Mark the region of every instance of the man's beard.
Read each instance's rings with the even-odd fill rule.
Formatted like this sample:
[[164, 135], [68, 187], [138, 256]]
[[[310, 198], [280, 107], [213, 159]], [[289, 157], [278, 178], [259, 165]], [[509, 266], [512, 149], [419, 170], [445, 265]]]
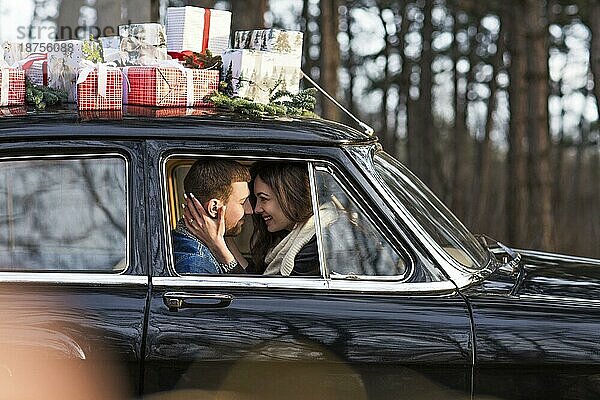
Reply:
[[225, 236], [235, 236], [239, 235], [242, 231], [244, 222], [244, 219], [241, 219], [236, 225], [230, 228], [226, 229], [225, 234]]

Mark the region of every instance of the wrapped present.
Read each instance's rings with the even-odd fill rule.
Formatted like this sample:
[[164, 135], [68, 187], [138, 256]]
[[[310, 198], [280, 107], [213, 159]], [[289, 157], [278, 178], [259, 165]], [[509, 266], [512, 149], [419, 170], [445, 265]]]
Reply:
[[27, 46], [23, 43], [4, 42], [2, 46], [2, 50], [3, 56], [1, 57], [9, 66], [14, 66], [30, 54], [26, 51]]
[[303, 33], [298, 31], [285, 31], [277, 29], [266, 29], [262, 30], [235, 31], [233, 48], [240, 49], [248, 49], [293, 54], [301, 58], [302, 54], [303, 37]]
[[135, 65], [150, 65], [160, 61], [168, 59], [166, 44], [166, 38], [164, 28], [161, 24], [153, 23], [119, 25], [119, 32], [121, 39], [120, 45], [122, 65], [130, 66]]
[[127, 115], [144, 117], [159, 118], [163, 118], [187, 116], [199, 116], [212, 115], [216, 114], [215, 109], [207, 108], [179, 107], [168, 107], [170, 108], [155, 107], [128, 105], [125, 110]]
[[38, 60], [33, 62], [32, 62], [31, 66], [26, 70], [26, 75], [32, 84], [42, 86], [48, 86], [48, 60]]
[[83, 41], [79, 40], [68, 40], [66, 41], [58, 41], [48, 54], [48, 86], [57, 89], [67, 92], [69, 102], [76, 102], [77, 96], [77, 71], [82, 60], [85, 58], [83, 52]]
[[82, 61], [82, 68], [78, 71], [77, 86], [77, 102], [79, 110], [122, 110], [123, 79], [122, 72], [119, 68], [105, 64], [100, 63], [95, 65], [90, 62]]
[[223, 72], [226, 82], [230, 84], [235, 95], [249, 99], [253, 101], [266, 104], [270, 102], [270, 96], [280, 90], [295, 93], [299, 92], [301, 74], [298, 56], [291, 54], [282, 54], [260, 51], [241, 49], [230, 49], [223, 53]]
[[126, 104], [166, 107], [181, 107], [204, 106], [211, 105], [203, 101], [205, 97], [218, 89], [219, 81], [219, 71], [215, 70], [195, 69], [184, 68], [174, 60], [170, 60], [161, 66], [150, 66], [128, 67], [124, 68], [124, 72], [128, 79], [129, 87], [123, 86], [124, 90], [129, 92], [123, 97]]
[[171, 7], [167, 8], [166, 24], [167, 24], [167, 47], [169, 52], [175, 52], [192, 51], [197, 53], [201, 53], [206, 49], [210, 50], [213, 54], [219, 55], [230, 46], [231, 12], [190, 6], [183, 7]]
[[25, 74], [23, 70], [14, 68], [9, 68], [6, 62], [0, 59], [0, 107], [9, 106], [19, 106], [25, 104]]
[[102, 37], [98, 38], [99, 41], [102, 47], [102, 53], [104, 62], [114, 62], [120, 64], [122, 59], [127, 57], [127, 54], [122, 53], [120, 48], [121, 42], [121, 36], [109, 36], [107, 37]]

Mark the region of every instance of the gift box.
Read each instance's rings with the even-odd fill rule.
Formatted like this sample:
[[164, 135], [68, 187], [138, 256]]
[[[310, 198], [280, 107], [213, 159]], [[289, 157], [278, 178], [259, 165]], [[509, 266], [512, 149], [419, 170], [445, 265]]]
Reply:
[[55, 46], [52, 46], [52, 50], [48, 52], [48, 86], [57, 89], [67, 92], [69, 102], [76, 102], [77, 96], [77, 71], [81, 62], [84, 58], [83, 49], [83, 41], [77, 40], [69, 40], [65, 41], [58, 41]]
[[127, 55], [122, 53], [120, 49], [121, 41], [121, 36], [110, 36], [108, 37], [101, 37], [97, 39], [101, 42], [102, 49], [102, 53], [104, 62], [112, 62], [121, 63], [122, 58], [127, 57]]
[[183, 7], [171, 7], [167, 8], [166, 24], [167, 24], [167, 48], [169, 52], [177, 52], [190, 51], [201, 53], [206, 49], [210, 50], [213, 54], [218, 55], [230, 46], [231, 12], [190, 6]]
[[19, 106], [25, 104], [25, 74], [23, 70], [12, 68], [0, 67], [0, 107], [9, 106]]
[[237, 31], [235, 32], [233, 48], [240, 49], [248, 49], [293, 54], [301, 58], [302, 54], [303, 37], [303, 33], [298, 31], [285, 31], [277, 29], [265, 29], [263, 30], [257, 30]]
[[26, 51], [27, 45], [23, 43], [4, 42], [2, 46], [2, 52], [3, 54], [2, 59], [9, 65], [14, 67], [18, 63], [30, 54]]
[[29, 68], [25, 72], [27, 77], [32, 84], [40, 86], [48, 86], [48, 60], [39, 60], [33, 62]]
[[277, 91], [281, 90], [293, 93], [299, 92], [301, 74], [299, 57], [294, 55], [242, 49], [229, 49], [223, 53], [223, 74], [225, 81], [230, 80], [235, 95], [249, 99], [253, 101], [266, 104], [270, 102], [270, 97]]
[[166, 44], [166, 36], [164, 28], [161, 24], [155, 23], [144, 23], [140, 24], [119, 25], [119, 34], [121, 38], [120, 46], [121, 54], [121, 64], [126, 66], [143, 65], [150, 65], [168, 58]]
[[79, 110], [122, 110], [123, 79], [121, 70], [115, 67], [110, 67], [99, 65], [95, 67], [81, 68], [77, 81], [77, 102]]
[[180, 107], [168, 107], [170, 108], [154, 107], [129, 105], [124, 109], [127, 115], [142, 117], [159, 118], [179, 117], [186, 116], [198, 116], [215, 115], [216, 111], [211, 108], [202, 108]]
[[[167, 107], [181, 107], [204, 106], [211, 105], [203, 101], [205, 97], [218, 90], [219, 80], [219, 72], [215, 70], [189, 69], [181, 67], [161, 66], [131, 67], [123, 69], [129, 81], [128, 93], [124, 97], [124, 102], [128, 104]], [[124, 90], [128, 90], [124, 84]]]

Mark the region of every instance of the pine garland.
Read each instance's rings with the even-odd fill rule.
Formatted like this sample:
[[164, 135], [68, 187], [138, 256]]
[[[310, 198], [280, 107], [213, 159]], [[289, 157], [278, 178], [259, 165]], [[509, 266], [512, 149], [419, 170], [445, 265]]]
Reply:
[[263, 104], [255, 102], [245, 98], [237, 97], [232, 97], [222, 92], [215, 92], [208, 97], [208, 101], [216, 106], [216, 107], [255, 117], [266, 116], [299, 116], [319, 118], [313, 111], [316, 103], [315, 95], [316, 91], [313, 87], [302, 91], [297, 94], [292, 94], [286, 91], [278, 91], [271, 97], [269, 104]]
[[31, 105], [38, 110], [43, 110], [48, 106], [56, 105], [67, 101], [68, 97], [65, 91], [55, 89], [44, 86], [35, 85], [28, 79], [26, 79], [26, 104]]

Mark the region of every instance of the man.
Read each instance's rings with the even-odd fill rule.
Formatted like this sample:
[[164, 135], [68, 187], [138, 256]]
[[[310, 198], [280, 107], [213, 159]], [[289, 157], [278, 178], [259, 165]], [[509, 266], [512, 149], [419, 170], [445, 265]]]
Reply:
[[[186, 212], [187, 220], [182, 219], [178, 221], [176, 229], [172, 233], [175, 269], [178, 273], [191, 274], [207, 274], [244, 273], [244, 269], [247, 264], [242, 256], [238, 256], [243, 265], [236, 259], [225, 242], [225, 236], [236, 236], [241, 232], [244, 216], [252, 214], [252, 209], [248, 199], [249, 195], [248, 183], [251, 178], [248, 168], [236, 162], [224, 160], [209, 159], [196, 161], [192, 166], [184, 179], [184, 189], [188, 204], [194, 199], [197, 208], [202, 207], [202, 220], [195, 220], [189, 212], [189, 206]], [[201, 224], [211, 225], [212, 230], [205, 230], [208, 236], [204, 240], [193, 235], [185, 224], [195, 227]]]

